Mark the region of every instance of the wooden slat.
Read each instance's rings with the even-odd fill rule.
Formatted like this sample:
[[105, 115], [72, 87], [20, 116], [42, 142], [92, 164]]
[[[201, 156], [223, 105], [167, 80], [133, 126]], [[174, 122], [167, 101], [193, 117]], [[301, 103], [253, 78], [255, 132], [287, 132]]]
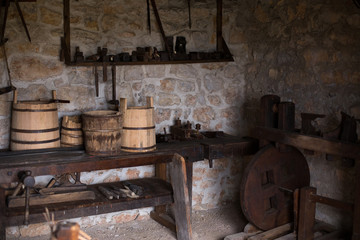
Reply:
[[5, 240], [6, 236], [6, 226], [5, 209], [6, 209], [5, 202], [5, 190], [2, 188], [0, 188], [0, 240]]
[[268, 240], [275, 239], [282, 236], [287, 234], [291, 232], [292, 230], [293, 225], [292, 223], [288, 223], [278, 227], [256, 235], [248, 238], [248, 240], [263, 240], [267, 239]]
[[[29, 206], [52, 204], [62, 202], [60, 203], [72, 201], [89, 200], [94, 200], [95, 198], [95, 193], [92, 191], [77, 191], [79, 192], [57, 193], [58, 194], [41, 195], [39, 194], [30, 196]], [[15, 196], [17, 197], [9, 197], [8, 200], [8, 206], [9, 208], [18, 207], [24, 207], [25, 203], [25, 197], [21, 197]]]
[[324, 139], [324, 138], [313, 136], [309, 136], [292, 132], [285, 131], [273, 128], [257, 127], [252, 132], [252, 136], [259, 139], [266, 139], [272, 141], [289, 145], [299, 148], [307, 149], [334, 155], [336, 155], [356, 159], [360, 159], [360, 144], [346, 143], [338, 141]]
[[[166, 163], [160, 163], [155, 165], [155, 173], [156, 177], [157, 177], [165, 181], [166, 181], [167, 176], [166, 175], [167, 172]], [[155, 212], [158, 214], [156, 215], [164, 214], [166, 211], [166, 205], [160, 205], [162, 206], [156, 206], [155, 208]]]
[[177, 239], [186, 240], [192, 240], [192, 232], [190, 214], [189, 196], [188, 194], [186, 172], [185, 159], [181, 156], [179, 154], [175, 154], [172, 161], [171, 168], [171, 173], [174, 198], [174, 212], [176, 225], [177, 235]]
[[310, 195], [310, 200], [315, 202], [325, 204], [336, 208], [341, 209], [350, 213], [353, 213], [354, 209], [354, 205], [350, 203], [345, 202], [318, 195], [312, 195], [314, 194]]
[[311, 201], [310, 197], [312, 194], [316, 194], [316, 188], [310, 187], [305, 187], [300, 190], [300, 209], [299, 213], [298, 232], [297, 230], [298, 236], [298, 240], [312, 240], [314, 236], [313, 229], [313, 228], [315, 224], [315, 219], [316, 203], [312, 201]]

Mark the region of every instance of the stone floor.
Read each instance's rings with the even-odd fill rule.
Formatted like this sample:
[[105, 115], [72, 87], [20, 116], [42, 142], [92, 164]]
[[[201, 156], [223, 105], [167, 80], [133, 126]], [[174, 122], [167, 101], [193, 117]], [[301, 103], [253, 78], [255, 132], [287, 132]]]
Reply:
[[[193, 240], [220, 240], [229, 235], [237, 233], [242, 231], [247, 222], [241, 213], [241, 210], [239, 206], [232, 205], [224, 207], [205, 211], [199, 211], [193, 212], [192, 219]], [[175, 235], [167, 229], [151, 219], [144, 220], [137, 220], [121, 224], [113, 225], [100, 225], [81, 229], [88, 234], [95, 240], [111, 240], [115, 239], [134, 240], [146, 239], [151, 240], [167, 240], [176, 239]], [[41, 236], [33, 238], [27, 238], [23, 237], [15, 238], [8, 238], [8, 240], [48, 240], [50, 236]]]

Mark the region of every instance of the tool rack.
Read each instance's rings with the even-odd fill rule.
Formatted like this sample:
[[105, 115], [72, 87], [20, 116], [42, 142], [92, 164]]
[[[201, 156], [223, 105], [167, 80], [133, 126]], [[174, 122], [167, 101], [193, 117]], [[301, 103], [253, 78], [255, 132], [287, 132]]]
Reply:
[[[136, 179], [130, 182], [142, 186], [149, 191], [144, 191], [144, 196], [137, 199], [130, 199], [108, 200], [97, 191], [96, 185], [90, 185], [88, 189], [94, 189], [96, 196], [95, 200], [91, 200], [52, 204], [48, 206], [50, 212], [54, 212], [55, 220], [59, 220], [92, 215], [139, 208], [155, 206], [155, 211], [151, 212], [151, 217], [155, 220], [173, 230], [177, 229], [173, 223], [163, 218], [167, 205], [174, 203], [173, 188], [166, 180], [166, 164], [171, 161], [176, 152], [186, 159], [186, 167], [187, 183], [190, 205], [192, 196], [192, 174], [193, 162], [200, 161], [206, 158], [210, 160], [218, 158], [252, 154], [258, 150], [258, 143], [256, 139], [225, 136], [198, 141], [192, 141], [169, 143], [161, 143], [157, 145], [157, 151], [145, 153], [124, 153], [114, 156], [90, 156], [82, 150], [54, 149], [11, 152], [0, 152], [0, 184], [6, 184], [18, 181], [18, 173], [24, 171], [31, 171], [32, 176], [51, 175], [78, 172], [83, 172], [149, 165], [155, 165], [156, 178]], [[24, 220], [24, 208], [11, 209], [6, 206], [6, 189], [0, 187], [0, 240], [6, 239], [5, 227], [22, 225]], [[29, 223], [37, 223], [46, 221], [42, 215], [45, 206], [30, 206]]]

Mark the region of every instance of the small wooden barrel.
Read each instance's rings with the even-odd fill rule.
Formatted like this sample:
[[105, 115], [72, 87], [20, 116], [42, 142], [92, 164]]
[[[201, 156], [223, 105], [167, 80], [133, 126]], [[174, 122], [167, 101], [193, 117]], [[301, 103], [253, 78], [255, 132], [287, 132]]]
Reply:
[[14, 99], [12, 111], [11, 139], [10, 146], [11, 150], [15, 151], [18, 150], [42, 149], [49, 148], [55, 148], [60, 147], [60, 139], [58, 117], [57, 104], [50, 101], [25, 101], [17, 102], [17, 93], [14, 93]]
[[109, 110], [99, 110], [97, 111], [93, 111], [87, 112], [82, 115], [82, 119], [84, 138], [84, 143], [85, 149], [88, 154], [95, 155], [116, 155], [120, 153], [121, 147], [121, 139], [122, 115], [120, 112]]
[[83, 145], [83, 134], [82, 129], [81, 116], [64, 116], [62, 120], [61, 133], [61, 146], [64, 147], [74, 147]]
[[122, 111], [124, 115], [124, 120], [123, 125], [121, 150], [129, 152], [147, 152], [152, 151], [156, 149], [156, 142], [155, 129], [154, 112], [153, 101], [152, 97], [147, 97], [147, 106], [143, 107], [127, 107], [127, 101], [123, 97], [120, 101], [120, 111]]

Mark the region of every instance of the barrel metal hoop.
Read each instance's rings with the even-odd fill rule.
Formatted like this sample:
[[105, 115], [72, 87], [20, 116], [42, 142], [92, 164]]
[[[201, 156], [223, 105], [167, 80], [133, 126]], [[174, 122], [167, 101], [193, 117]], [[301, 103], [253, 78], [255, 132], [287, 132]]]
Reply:
[[32, 145], [37, 144], [42, 144], [55, 142], [60, 140], [60, 138], [56, 138], [56, 139], [41, 141], [25, 141], [13, 140], [13, 139], [10, 141], [16, 143], [21, 144], [28, 144]]
[[59, 127], [55, 127], [57, 128], [46, 129], [38, 130], [31, 130], [19, 129], [11, 128], [12, 133], [13, 132], [26, 133], [43, 133], [57, 131], [59, 130]]
[[153, 148], [156, 147], [156, 143], [155, 145], [147, 147], [138, 148], [134, 147], [131, 147], [121, 146], [122, 149], [133, 150], [148, 150]]
[[150, 126], [148, 127], [137, 127], [139, 128], [131, 127], [123, 127], [124, 130], [142, 130], [155, 129], [155, 126]]
[[53, 109], [37, 109], [39, 110], [33, 109], [20, 109], [14, 108], [11, 110], [21, 112], [50, 112], [59, 110], [57, 108]]
[[62, 126], [61, 128], [65, 130], [72, 131], [80, 131], [83, 129], [81, 128], [69, 128]]

